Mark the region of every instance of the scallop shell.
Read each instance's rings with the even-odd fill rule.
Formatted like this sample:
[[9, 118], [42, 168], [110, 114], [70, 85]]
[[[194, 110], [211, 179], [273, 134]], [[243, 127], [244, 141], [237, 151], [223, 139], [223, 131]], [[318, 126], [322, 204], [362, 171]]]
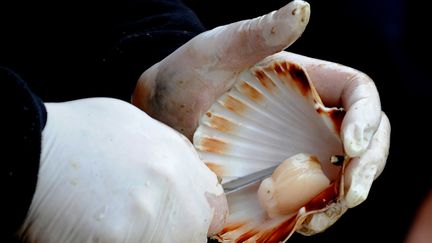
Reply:
[[215, 238], [223, 242], [273, 242], [286, 241], [295, 231], [308, 235], [322, 231], [337, 220], [346, 210], [343, 201], [343, 171], [345, 166], [334, 166], [329, 159], [334, 155], [344, 155], [343, 147], [339, 134], [344, 113], [342, 109], [325, 107], [304, 69], [300, 66], [287, 60], [285, 54], [281, 52], [272, 56], [241, 72], [233, 88], [218, 99], [201, 119], [193, 138], [194, 144], [202, 159], [221, 179], [223, 183], [278, 164], [290, 157], [301, 152], [315, 155], [321, 162], [324, 171], [332, 182], [330, 186], [302, 207], [297, 213], [270, 219], [263, 208], [259, 205], [257, 194], [259, 183], [228, 195], [229, 214], [226, 226]]

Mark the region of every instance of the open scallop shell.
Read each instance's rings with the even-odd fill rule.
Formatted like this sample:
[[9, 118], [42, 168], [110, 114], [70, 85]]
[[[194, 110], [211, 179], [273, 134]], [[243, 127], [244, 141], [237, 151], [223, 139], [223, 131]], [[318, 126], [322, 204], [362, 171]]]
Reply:
[[223, 183], [254, 172], [273, 166], [298, 153], [306, 153], [314, 155], [320, 160], [324, 171], [332, 182], [330, 186], [301, 208], [297, 213], [270, 219], [263, 208], [259, 205], [257, 194], [259, 183], [231, 194], [227, 196], [230, 212], [227, 223], [222, 231], [215, 238], [225, 242], [274, 242], [285, 241], [296, 231], [308, 235], [321, 231], [336, 221], [346, 210], [343, 201], [343, 166], [334, 166], [329, 159], [334, 155], [344, 155], [343, 146], [339, 136], [341, 123], [344, 113], [341, 109], [325, 107], [303, 68], [286, 60], [283, 52], [269, 57], [252, 67], [242, 72], [233, 88], [217, 100], [202, 118], [194, 136], [194, 144], [204, 162], [221, 178]]

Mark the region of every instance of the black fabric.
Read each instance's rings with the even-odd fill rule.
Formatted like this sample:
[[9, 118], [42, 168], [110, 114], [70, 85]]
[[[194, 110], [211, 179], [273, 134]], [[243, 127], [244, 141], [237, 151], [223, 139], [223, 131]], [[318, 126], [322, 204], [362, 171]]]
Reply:
[[0, 86], [2, 91], [7, 91], [10, 98], [10, 102], [4, 104], [6, 112], [3, 113], [8, 115], [7, 119], [3, 119], [5, 132], [3, 145], [6, 145], [6, 151], [13, 154], [12, 158], [7, 159], [2, 163], [1, 176], [6, 183], [3, 198], [5, 205], [3, 209], [2, 224], [6, 232], [2, 235], [9, 237], [7, 242], [12, 242], [15, 233], [23, 222], [29, 207], [35, 190], [39, 165], [39, 161], [41, 145], [41, 133], [46, 121], [46, 112], [45, 107], [41, 100], [32, 93], [24, 81], [12, 71], [4, 68], [0, 68]]
[[33, 90], [45, 101], [62, 101], [86, 97], [107, 96], [129, 101], [137, 79], [143, 71], [163, 58], [204, 29], [194, 13], [178, 0], [141, 0], [87, 1], [81, 0], [65, 2], [16, 0], [0, 2], [0, 27], [1, 31], [0, 46], [0, 66], [6, 66], [16, 71], [25, 80], [30, 83]]
[[5, 127], [9, 132], [4, 141], [8, 141], [6, 151], [18, 151], [2, 166], [2, 180], [6, 178], [5, 210], [7, 215], [3, 219], [4, 231], [1, 242], [14, 242], [13, 235], [23, 223], [35, 190], [41, 147], [41, 133], [46, 121], [46, 111], [41, 99], [45, 102], [65, 101], [88, 97], [113, 97], [128, 101], [138, 78], [142, 72], [165, 57], [204, 29], [195, 14], [179, 0], [149, 0], [87, 1], [81, 0], [65, 2], [15, 0], [0, 2], [0, 84], [2, 95], [9, 94], [14, 98], [1, 102], [8, 112], [1, 112], [7, 115]]

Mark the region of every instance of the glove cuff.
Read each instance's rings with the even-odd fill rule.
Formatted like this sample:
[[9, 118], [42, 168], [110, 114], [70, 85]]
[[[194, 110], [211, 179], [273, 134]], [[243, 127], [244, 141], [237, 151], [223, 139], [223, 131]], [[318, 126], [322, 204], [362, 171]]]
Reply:
[[46, 110], [44, 105], [40, 98], [33, 94], [25, 82], [16, 74], [12, 71], [8, 69], [0, 67], [0, 82], [1, 90], [8, 93], [7, 97], [11, 97], [12, 101], [2, 102], [6, 107], [5, 114], [8, 114], [9, 119], [4, 119], [5, 125], [4, 127], [6, 136], [6, 151], [15, 151], [14, 155], [3, 162], [2, 176], [6, 182], [6, 194], [4, 198], [6, 202], [5, 208], [6, 215], [3, 219], [6, 232], [3, 234], [12, 242], [17, 241], [16, 232], [22, 224], [29, 208], [35, 191], [39, 166], [41, 146], [41, 134], [46, 122], [47, 116]]

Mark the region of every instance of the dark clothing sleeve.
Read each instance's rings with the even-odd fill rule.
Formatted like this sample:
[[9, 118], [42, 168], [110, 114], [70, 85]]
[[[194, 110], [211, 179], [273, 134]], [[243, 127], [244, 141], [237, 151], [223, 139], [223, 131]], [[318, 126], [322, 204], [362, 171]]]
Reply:
[[86, 1], [77, 0], [71, 3], [52, 3], [28, 1], [5, 1], [0, 4], [0, 28], [2, 32], [0, 40], [0, 91], [13, 98], [2, 103], [6, 109], [7, 119], [3, 118], [7, 132], [7, 151], [13, 151], [14, 157], [4, 162], [6, 166], [1, 167], [2, 179], [6, 179], [5, 211], [7, 216], [2, 219], [7, 228], [3, 236], [9, 237], [6, 242], [13, 242], [14, 235], [22, 224], [28, 211], [36, 186], [41, 150], [41, 134], [47, 119], [46, 111], [43, 102], [57, 102], [89, 97], [112, 97], [128, 101], [138, 79], [142, 72], [168, 55], [180, 46], [204, 30], [196, 15], [179, 0], [166, 0], [92, 1], [91, 5]]
[[41, 145], [41, 133], [47, 119], [45, 107], [41, 100], [35, 95], [30, 90], [26, 83], [18, 76], [10, 70], [0, 67], [0, 85], [2, 92], [6, 91], [11, 98], [11, 102], [3, 103], [6, 110], [3, 114], [8, 114], [7, 119], [2, 119], [5, 123], [4, 129], [6, 130], [3, 144], [6, 144], [7, 152], [13, 154], [12, 158], [5, 160], [1, 171], [2, 177], [6, 182], [6, 194], [2, 195], [6, 204], [2, 211], [6, 213], [6, 217], [3, 216], [3, 226], [7, 231], [5, 235], [9, 237], [8, 242], [13, 242], [14, 235], [23, 222], [31, 202], [36, 186], [40, 155]]
[[123, 14], [119, 16], [120, 20], [114, 30], [117, 35], [115, 38], [118, 42], [116, 52], [113, 59], [115, 66], [120, 67], [121, 77], [126, 79], [135, 84], [141, 73], [154, 64], [158, 62], [195, 36], [205, 30], [195, 14], [178, 0], [170, 0], [142, 1], [136, 0], [130, 2]]
[[112, 97], [128, 101], [139, 77], [149, 67], [158, 62], [196, 35], [202, 32], [204, 28], [194, 13], [179, 0], [136, 0], [92, 1], [78, 0], [70, 2], [47, 3], [42, 1], [21, 0], [23, 1], [1, 1], [0, 6], [0, 28], [2, 32], [0, 40], [0, 66], [9, 67], [20, 75], [45, 102], [69, 100], [88, 97]]

